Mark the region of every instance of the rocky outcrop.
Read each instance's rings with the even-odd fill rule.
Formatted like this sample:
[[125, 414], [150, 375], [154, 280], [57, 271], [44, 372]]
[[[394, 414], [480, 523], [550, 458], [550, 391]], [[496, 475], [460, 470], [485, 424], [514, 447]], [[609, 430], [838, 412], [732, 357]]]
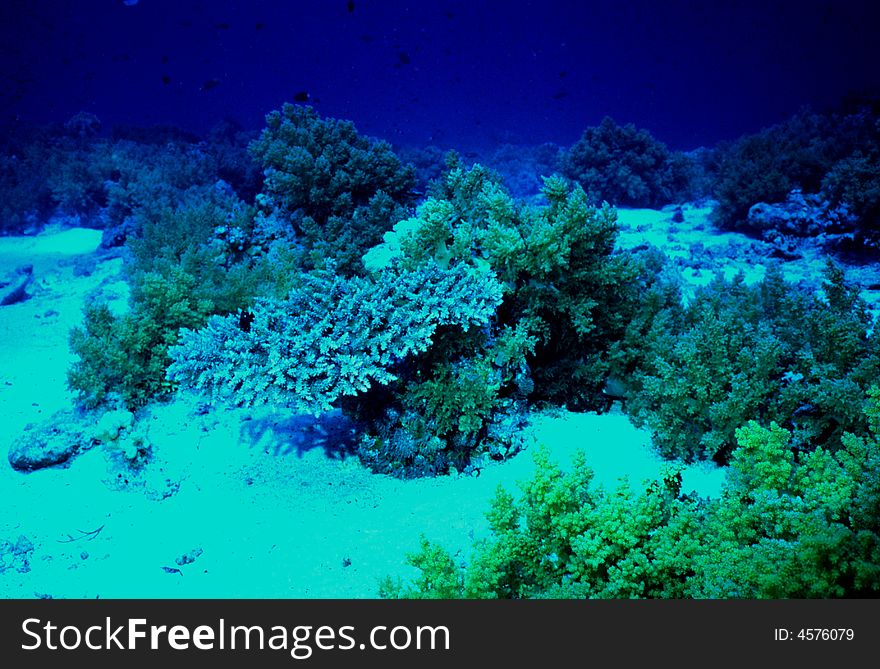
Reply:
[[18, 303], [28, 299], [29, 295], [27, 290], [33, 280], [33, 266], [28, 264], [19, 267], [0, 280], [0, 306], [4, 306]]
[[858, 220], [843, 205], [833, 206], [819, 195], [805, 194], [798, 190], [793, 190], [785, 202], [772, 204], [760, 202], [753, 205], [749, 210], [747, 221], [749, 227], [756, 232], [763, 234], [772, 232], [801, 237], [813, 237], [825, 233], [841, 233], [853, 230]]

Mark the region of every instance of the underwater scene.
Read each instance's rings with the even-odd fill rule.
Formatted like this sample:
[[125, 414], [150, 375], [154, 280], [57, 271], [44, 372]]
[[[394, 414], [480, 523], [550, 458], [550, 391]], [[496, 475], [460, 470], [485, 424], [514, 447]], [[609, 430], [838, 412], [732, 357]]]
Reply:
[[764, 599], [880, 596], [880, 102], [880, 8], [865, 2], [338, 0], [6, 1], [0, 11], [0, 598], [555, 598]]

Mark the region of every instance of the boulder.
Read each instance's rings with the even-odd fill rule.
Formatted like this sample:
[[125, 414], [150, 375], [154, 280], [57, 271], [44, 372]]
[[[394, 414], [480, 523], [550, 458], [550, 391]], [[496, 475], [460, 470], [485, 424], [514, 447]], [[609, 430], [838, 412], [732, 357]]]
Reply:
[[137, 230], [137, 225], [133, 217], [128, 217], [120, 223], [113, 225], [109, 225], [104, 229], [100, 246], [101, 249], [112, 249], [124, 246], [128, 238], [136, 236]]
[[18, 471], [29, 472], [64, 463], [74, 455], [92, 446], [92, 440], [74, 413], [70, 411], [59, 411], [47, 421], [26, 426], [22, 434], [15, 439], [9, 447], [8, 460], [11, 466]]
[[817, 195], [805, 194], [798, 190], [793, 190], [784, 203], [756, 203], [749, 210], [747, 220], [748, 226], [755, 231], [763, 233], [773, 231], [786, 235], [801, 237], [813, 237], [823, 233], [832, 232], [836, 233], [853, 229], [857, 221], [843, 205], [834, 206]]
[[19, 267], [0, 280], [0, 306], [4, 306], [18, 303], [28, 299], [29, 295], [27, 289], [33, 280], [33, 266], [29, 264]]

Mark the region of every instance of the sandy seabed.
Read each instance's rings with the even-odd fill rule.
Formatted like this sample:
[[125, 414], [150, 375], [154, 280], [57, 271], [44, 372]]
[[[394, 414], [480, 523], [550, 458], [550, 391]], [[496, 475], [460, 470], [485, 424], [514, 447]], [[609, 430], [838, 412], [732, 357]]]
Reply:
[[[369, 472], [353, 457], [340, 457], [323, 434], [283, 413], [219, 409], [200, 416], [193, 398], [183, 397], [148, 408], [139, 420], [147, 426], [154, 457], [138, 479], [125, 480], [101, 448], [93, 448], [64, 465], [22, 475], [0, 458], [0, 541], [17, 542], [22, 535], [34, 546], [28, 557], [29, 570], [0, 569], [0, 597], [177, 598], [208, 597], [375, 598], [381, 577], [413, 575], [404, 556], [417, 548], [422, 535], [447, 547], [461, 560], [469, 559], [472, 541], [489, 533], [484, 514], [499, 484], [516, 491], [516, 482], [528, 478], [534, 466], [530, 448], [505, 462], [484, 467], [480, 475], [401, 480]], [[120, 277], [121, 260], [96, 257], [101, 232], [77, 229], [49, 230], [35, 237], [0, 237], [0, 267], [11, 269], [29, 262], [36, 278], [28, 301], [0, 308], [0, 448], [3, 452], [28, 423], [43, 421], [72, 404], [64, 376], [72, 358], [68, 345], [68, 331], [82, 319], [82, 306], [89, 295], [99, 295], [115, 309], [124, 310], [128, 290]], [[649, 437], [618, 411], [600, 415], [559, 411], [533, 416], [531, 433], [564, 467], [578, 448], [584, 450], [599, 482], [613, 487], [623, 475], [634, 485], [659, 475], [664, 463], [651, 452]], [[684, 471], [684, 488], [707, 496], [719, 493], [724, 470], [691, 466]], [[640, 221], [652, 225], [660, 212], [638, 211], [627, 214], [636, 230]]]

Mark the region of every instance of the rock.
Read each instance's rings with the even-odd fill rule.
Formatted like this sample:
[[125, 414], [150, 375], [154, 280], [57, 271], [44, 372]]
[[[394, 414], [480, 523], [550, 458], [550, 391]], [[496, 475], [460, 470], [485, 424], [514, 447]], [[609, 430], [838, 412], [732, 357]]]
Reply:
[[203, 549], [199, 548], [195, 548], [187, 553], [180, 556], [175, 559], [175, 563], [179, 566], [182, 566], [193, 563], [203, 552]]
[[34, 549], [33, 543], [24, 535], [20, 535], [14, 543], [7, 540], [0, 540], [0, 574], [8, 570], [12, 570], [22, 573], [30, 572], [30, 562]]
[[100, 246], [101, 249], [109, 249], [122, 247], [128, 238], [137, 234], [137, 225], [133, 217], [127, 217], [122, 222], [115, 225], [111, 225], [104, 229]]
[[811, 237], [828, 232], [839, 232], [852, 229], [856, 225], [856, 220], [843, 205], [834, 206], [817, 195], [805, 194], [798, 190], [794, 190], [789, 195], [786, 201], [781, 203], [756, 203], [748, 210], [747, 225], [755, 231], [765, 233], [773, 231], [786, 235], [801, 237]]
[[72, 266], [73, 276], [78, 277], [88, 277], [93, 274], [97, 266], [97, 258], [91, 254], [79, 256], [74, 259]]
[[9, 447], [8, 460], [11, 466], [18, 471], [29, 472], [64, 463], [74, 455], [89, 448], [92, 442], [75, 414], [71, 411], [59, 411], [47, 421], [40, 423], [27, 425], [22, 434], [15, 439]]
[[18, 303], [28, 299], [27, 288], [33, 280], [33, 266], [29, 264], [19, 267], [0, 281], [0, 306], [4, 306]]

